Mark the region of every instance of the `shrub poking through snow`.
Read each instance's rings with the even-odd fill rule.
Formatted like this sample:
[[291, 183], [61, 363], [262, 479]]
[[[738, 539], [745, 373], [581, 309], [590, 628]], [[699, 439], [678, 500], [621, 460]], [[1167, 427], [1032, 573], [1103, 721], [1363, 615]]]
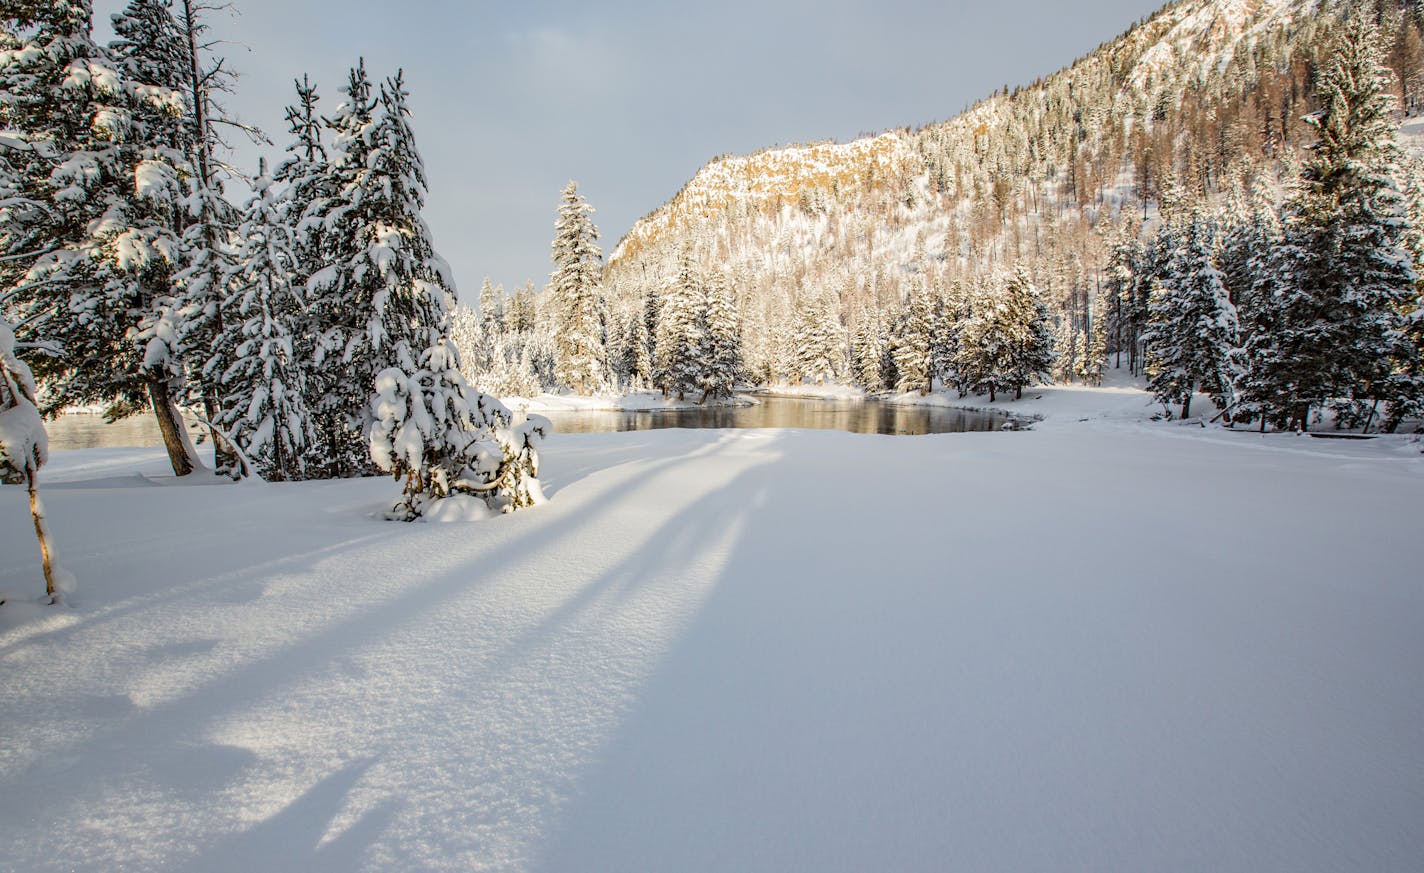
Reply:
[[36, 482], [38, 470], [47, 461], [48, 449], [47, 434], [36, 405], [35, 382], [30, 369], [14, 355], [15, 339], [9, 323], [0, 318], [0, 476], [7, 482], [24, 483], [28, 490], [30, 507], [36, 534], [40, 547], [47, 594], [51, 603], [58, 603], [60, 599], [46, 521]]
[[544, 501], [538, 482], [537, 444], [551, 429], [547, 420], [535, 415], [517, 427], [511, 426], [511, 413], [498, 400], [470, 387], [459, 372], [457, 351], [448, 340], [441, 340], [421, 355], [419, 362], [388, 368], [378, 374], [370, 410], [374, 420], [369, 439], [372, 458], [377, 467], [404, 482], [402, 495], [387, 517], [398, 520], [471, 518], [472, 497], [478, 499], [491, 511], [508, 512]]

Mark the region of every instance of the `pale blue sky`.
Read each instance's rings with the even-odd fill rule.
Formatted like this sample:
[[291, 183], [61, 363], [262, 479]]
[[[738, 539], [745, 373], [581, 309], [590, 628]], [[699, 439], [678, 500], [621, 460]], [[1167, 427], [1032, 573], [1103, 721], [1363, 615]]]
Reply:
[[[236, 17], [214, 16], [214, 33], [242, 44], [228, 50], [231, 65], [244, 76], [228, 108], [264, 129], [281, 150], [289, 142], [281, 111], [292, 98], [291, 80], [308, 71], [319, 85], [326, 111], [334, 109], [346, 69], [364, 54], [373, 77], [405, 67], [417, 136], [431, 182], [426, 218], [466, 300], [472, 299], [485, 275], [511, 288], [531, 278], [542, 287], [551, 269], [548, 253], [559, 190], [573, 178], [594, 207], [606, 253], [639, 217], [660, 205], [716, 154], [749, 152], [777, 144], [833, 139], [949, 118], [1002, 85], [1024, 84], [1071, 62], [1160, 6], [1161, 0], [970, 2], [735, 0], [697, 4], [623, 2], [452, 2], [448, 0], [234, 0]], [[102, 21], [124, 4], [119, 0], [96, 0], [96, 12]], [[241, 163], [255, 165], [257, 151], [244, 150]]]

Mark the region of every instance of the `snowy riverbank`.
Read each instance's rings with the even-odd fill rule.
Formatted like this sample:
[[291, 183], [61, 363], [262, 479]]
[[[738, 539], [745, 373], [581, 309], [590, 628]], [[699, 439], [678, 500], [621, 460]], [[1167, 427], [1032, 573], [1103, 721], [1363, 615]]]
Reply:
[[[1424, 602], [1416, 512], [1424, 489], [1424, 456], [1404, 438], [1357, 443], [1127, 423], [1014, 432], [890, 438], [807, 431], [657, 431], [554, 437], [544, 459], [550, 505], [473, 525], [406, 525], [374, 520], [398, 489], [386, 479], [282, 485], [174, 487], [158, 449], [57, 452], [45, 479], [50, 518], [78, 587], [65, 609], [0, 608], [0, 840], [9, 869], [672, 871], [1032, 870], [1413, 871], [1424, 852], [1420, 795]], [[0, 488], [0, 590], [39, 594], [38, 567], [21, 490]]]

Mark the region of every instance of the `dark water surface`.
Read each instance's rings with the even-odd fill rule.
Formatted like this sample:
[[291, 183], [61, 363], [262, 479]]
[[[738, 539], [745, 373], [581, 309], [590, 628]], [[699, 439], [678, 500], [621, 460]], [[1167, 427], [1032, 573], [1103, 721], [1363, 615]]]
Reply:
[[552, 420], [556, 433], [615, 432], [669, 428], [791, 428], [839, 430], [856, 433], [914, 435], [1001, 430], [1010, 419], [1001, 413], [931, 407], [895, 405], [872, 399], [823, 399], [754, 395], [755, 405], [639, 411], [593, 411], [540, 413]]
[[[542, 413], [553, 422], [556, 433], [618, 432], [669, 428], [790, 428], [829, 429], [860, 433], [913, 435], [1000, 430], [1011, 420], [1002, 413], [889, 404], [873, 399], [819, 399], [757, 395], [755, 405], [732, 407], [722, 406], [644, 411], [587, 411]], [[162, 445], [162, 438], [151, 415], [141, 415], [108, 425], [99, 415], [67, 414], [47, 423], [51, 448], [66, 449]], [[189, 422], [190, 431], [196, 438], [201, 430]]]

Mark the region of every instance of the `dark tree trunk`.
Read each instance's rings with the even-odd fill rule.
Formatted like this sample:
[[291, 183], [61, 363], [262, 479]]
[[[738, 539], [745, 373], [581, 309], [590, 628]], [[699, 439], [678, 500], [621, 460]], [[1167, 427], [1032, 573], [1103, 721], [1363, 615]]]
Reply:
[[194, 467], [193, 458], [189, 455], [188, 444], [183, 423], [174, 406], [167, 382], [151, 380], [146, 384], [153, 412], [157, 420], [174, 473], [178, 476], [184, 476], [193, 472]]
[[59, 602], [59, 594], [54, 579], [52, 560], [52, 553], [47, 523], [37, 489], [35, 471], [27, 468], [26, 477], [30, 508], [37, 538], [41, 549], [42, 567], [46, 585], [46, 592], [52, 604]]

